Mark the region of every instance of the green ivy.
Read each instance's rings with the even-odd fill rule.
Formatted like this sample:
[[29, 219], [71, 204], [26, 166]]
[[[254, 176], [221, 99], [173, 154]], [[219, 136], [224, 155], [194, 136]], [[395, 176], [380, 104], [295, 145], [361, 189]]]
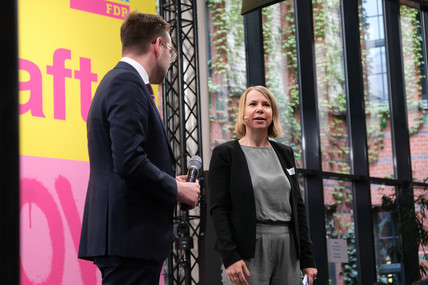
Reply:
[[[346, 116], [347, 100], [345, 92], [345, 81], [342, 58], [343, 52], [340, 24], [332, 24], [334, 11], [340, 12], [340, 0], [313, 0], [313, 23], [317, 57], [316, 67], [320, 117], [325, 119], [327, 123], [323, 127], [319, 136], [326, 142], [320, 147], [324, 158], [328, 158], [330, 168], [339, 173], [350, 173], [349, 152]], [[237, 113], [237, 100], [245, 88], [245, 76], [245, 71], [237, 68], [245, 63], [244, 50], [243, 18], [240, 14], [241, 2], [230, 0], [207, 0], [211, 21], [212, 57], [209, 64], [212, 75], [209, 79], [209, 91], [216, 102], [211, 102], [210, 110], [217, 110], [210, 114], [210, 121], [220, 125], [223, 135], [215, 140], [214, 145], [234, 137], [234, 123]], [[300, 93], [298, 81], [298, 65], [295, 32], [296, 28], [293, 1], [284, 1], [276, 5], [281, 5], [280, 28], [273, 23], [274, 17], [277, 7], [270, 6], [262, 9], [266, 83], [276, 96], [280, 113], [280, 119], [287, 135], [277, 139], [292, 146], [296, 153], [296, 158], [301, 159], [301, 130], [299, 118], [300, 100]], [[416, 10], [401, 5], [401, 18], [408, 19], [409, 28], [402, 28], [403, 46], [403, 58], [411, 58], [404, 64], [406, 94], [408, 108], [420, 110], [409, 126], [410, 135], [417, 134], [423, 123], [421, 79], [423, 79], [418, 67], [423, 64], [422, 49], [422, 39], [416, 34], [420, 24]], [[383, 101], [373, 102], [369, 93], [368, 76], [373, 70], [372, 64], [368, 59], [365, 36], [369, 27], [366, 12], [359, 5], [361, 52], [363, 75], [365, 106], [367, 122], [368, 153], [369, 163], [376, 163], [380, 152], [384, 147], [384, 133], [390, 120], [389, 106]], [[345, 283], [352, 285], [358, 271], [356, 267], [355, 236], [353, 224], [348, 224], [345, 233], [337, 233], [345, 236], [348, 241], [350, 260], [343, 268]], [[338, 181], [333, 188], [332, 194], [336, 205], [351, 208], [352, 196], [348, 185]], [[284, 84], [279, 69], [288, 75], [288, 81]], [[335, 215], [334, 219], [340, 219], [340, 215]], [[279, 56], [282, 60], [273, 60]]]
[[[391, 195], [382, 197], [382, 207], [391, 213], [391, 218], [395, 225], [398, 225], [398, 231], [400, 234], [405, 233], [412, 235], [417, 244], [418, 248], [421, 247], [423, 251], [423, 259], [428, 260], [428, 253], [424, 250], [428, 245], [428, 231], [426, 227], [427, 220], [428, 200], [424, 195], [413, 196], [413, 191], [402, 191], [406, 189], [399, 189], [397, 192]], [[390, 248], [389, 253], [392, 257], [400, 262], [404, 261], [403, 249], [403, 245], [399, 244]], [[419, 263], [419, 272], [422, 277], [428, 274], [428, 266], [424, 263]], [[414, 205], [417, 211], [409, 211]]]
[[410, 135], [416, 134], [423, 125], [423, 117], [424, 111], [422, 107], [422, 92], [421, 81], [424, 77], [420, 72], [420, 66], [424, 64], [422, 46], [422, 39], [418, 34], [418, 30], [422, 27], [418, 18], [419, 12], [418, 10], [401, 4], [400, 13], [400, 17], [402, 20], [402, 25], [401, 34], [403, 51], [404, 65], [404, 72], [406, 96], [406, 101], [408, 110], [416, 110], [415, 115], [412, 122], [409, 121], [409, 131]]

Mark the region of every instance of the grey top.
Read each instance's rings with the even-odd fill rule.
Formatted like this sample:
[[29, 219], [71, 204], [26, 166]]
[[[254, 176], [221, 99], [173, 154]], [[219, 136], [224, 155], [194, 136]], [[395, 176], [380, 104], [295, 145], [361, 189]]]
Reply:
[[254, 147], [240, 145], [245, 155], [247, 162], [252, 182], [254, 193], [256, 208], [256, 217], [258, 222], [286, 222], [291, 220], [291, 213], [290, 196], [291, 186], [289, 181], [283, 170], [279, 160], [272, 146], [266, 147]]

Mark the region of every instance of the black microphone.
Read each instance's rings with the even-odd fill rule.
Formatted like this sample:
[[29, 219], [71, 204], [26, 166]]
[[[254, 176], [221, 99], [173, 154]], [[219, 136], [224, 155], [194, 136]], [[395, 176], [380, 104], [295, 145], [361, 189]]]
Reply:
[[188, 165], [188, 169], [186, 181], [189, 182], [195, 182], [198, 177], [199, 173], [199, 171], [202, 165], [202, 161], [200, 157], [198, 156], [194, 156], [189, 160]]
[[[198, 156], [194, 156], [189, 160], [188, 164], [188, 168], [186, 180], [188, 182], [194, 182], [197, 180], [199, 173], [199, 171], [202, 165], [202, 161], [200, 157]], [[181, 203], [181, 210], [186, 211], [190, 208], [189, 207], [187, 204]]]

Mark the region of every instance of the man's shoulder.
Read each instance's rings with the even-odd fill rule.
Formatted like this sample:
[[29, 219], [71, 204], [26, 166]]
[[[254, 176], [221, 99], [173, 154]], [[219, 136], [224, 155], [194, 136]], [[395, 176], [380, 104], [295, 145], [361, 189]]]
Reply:
[[134, 81], [138, 82], [141, 80], [138, 73], [132, 66], [125, 62], [119, 62], [115, 67], [107, 72], [100, 83], [100, 85], [105, 84], [111, 84], [112, 82], [123, 81]]
[[132, 73], [136, 75], [138, 75], [138, 71], [131, 65], [130, 64], [123, 61], [119, 61], [115, 67], [111, 70], [110, 71], [110, 72], [119, 73]]

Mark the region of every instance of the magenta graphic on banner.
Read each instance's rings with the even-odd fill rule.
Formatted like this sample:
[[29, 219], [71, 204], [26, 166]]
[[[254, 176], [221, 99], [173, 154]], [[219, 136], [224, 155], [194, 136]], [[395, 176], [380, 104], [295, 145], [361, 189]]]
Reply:
[[[70, 8], [83, 11], [115, 18], [119, 19], [123, 19], [129, 11], [129, 4], [127, 5], [112, 2], [103, 0], [93, 0], [89, 1], [85, 0], [70, 0]], [[123, 2], [129, 3], [129, 0]]]

